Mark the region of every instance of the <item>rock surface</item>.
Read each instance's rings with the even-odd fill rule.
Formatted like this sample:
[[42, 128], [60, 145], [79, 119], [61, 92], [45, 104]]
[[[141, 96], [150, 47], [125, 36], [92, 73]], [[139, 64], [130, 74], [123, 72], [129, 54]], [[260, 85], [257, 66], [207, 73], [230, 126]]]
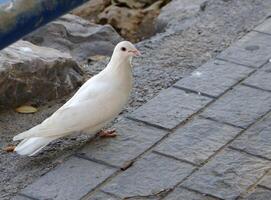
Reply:
[[115, 45], [122, 39], [114, 29], [109, 25], [104, 25], [104, 26], [91, 23], [79, 17], [74, 15], [68, 14], [53, 22], [39, 29], [33, 33], [25, 37], [24, 39], [33, 43], [40, 46], [44, 46], [54, 48], [63, 52], [67, 52], [71, 54], [74, 59], [79, 62], [86, 60], [89, 56], [100, 55], [110, 55], [112, 52]]
[[175, 30], [173, 31], [178, 31], [186, 28], [191, 25], [201, 10], [204, 10], [206, 0], [173, 0], [168, 4], [164, 7], [162, 9], [157, 19], [156, 20], [156, 30], [157, 32], [161, 32], [165, 30], [165, 28], [170, 29], [168, 28]]
[[67, 54], [54, 49], [36, 46], [26, 41], [20, 41], [16, 43], [0, 52], [0, 105], [9, 106], [16, 106], [31, 101], [45, 101], [61, 97], [69, 93], [79, 86], [83, 80], [80, 69], [76, 62]]
[[125, 38], [134, 42], [141, 40], [145, 38], [149, 37], [155, 33], [155, 29], [154, 22], [155, 18], [159, 15], [160, 10], [169, 0], [142, 0], [138, 1], [134, 0], [130, 0], [126, 1], [122, 0], [112, 0], [111, 2], [106, 0], [99, 0], [94, 3], [87, 3], [86, 6], [82, 6], [74, 11], [72, 13], [92, 22], [95, 22], [101, 24], [110, 24]]
[[96, 22], [98, 19], [98, 14], [100, 14], [106, 7], [110, 5], [111, 0], [96, 0], [94, 1], [90, 1], [84, 4], [73, 11], [71, 13], [78, 16], [82, 17], [84, 19], [88, 20], [92, 22]]

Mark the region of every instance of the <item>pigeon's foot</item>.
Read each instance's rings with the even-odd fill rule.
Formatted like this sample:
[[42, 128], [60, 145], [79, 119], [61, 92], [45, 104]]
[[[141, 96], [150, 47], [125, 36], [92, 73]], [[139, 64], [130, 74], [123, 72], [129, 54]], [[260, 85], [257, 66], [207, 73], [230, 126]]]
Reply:
[[111, 130], [102, 130], [97, 133], [97, 136], [102, 137], [116, 137], [117, 136], [116, 131], [117, 130], [113, 129]]

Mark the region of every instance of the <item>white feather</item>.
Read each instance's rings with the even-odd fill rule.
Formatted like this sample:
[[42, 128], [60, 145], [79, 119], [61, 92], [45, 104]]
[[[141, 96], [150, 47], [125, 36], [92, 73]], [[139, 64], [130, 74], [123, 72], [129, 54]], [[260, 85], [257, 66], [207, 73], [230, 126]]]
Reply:
[[136, 49], [130, 42], [123, 41], [117, 45], [110, 61], [106, 68], [97, 75], [88, 80], [76, 93], [73, 97], [52, 115], [40, 124], [24, 132], [19, 134], [12, 139], [17, 140], [23, 140], [15, 149], [16, 152], [22, 155], [33, 155], [35, 154], [54, 139], [66, 136], [76, 131], [80, 131], [88, 129], [88, 132], [93, 133], [97, 132], [101, 128], [119, 114], [127, 102], [132, 86], [131, 58], [131, 54], [126, 54], [120, 50], [123, 45], [128, 49], [132, 49], [135, 53]]

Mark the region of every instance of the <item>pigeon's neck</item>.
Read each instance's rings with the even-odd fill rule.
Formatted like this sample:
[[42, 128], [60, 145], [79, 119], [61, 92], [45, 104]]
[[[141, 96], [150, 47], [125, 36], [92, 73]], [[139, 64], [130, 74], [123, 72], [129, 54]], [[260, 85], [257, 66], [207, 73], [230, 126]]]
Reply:
[[117, 69], [117, 70], [124, 67], [130, 67], [131, 65], [131, 59], [130, 57], [126, 57], [124, 58], [119, 55], [114, 55], [114, 53], [111, 59], [109, 64], [112, 69]]

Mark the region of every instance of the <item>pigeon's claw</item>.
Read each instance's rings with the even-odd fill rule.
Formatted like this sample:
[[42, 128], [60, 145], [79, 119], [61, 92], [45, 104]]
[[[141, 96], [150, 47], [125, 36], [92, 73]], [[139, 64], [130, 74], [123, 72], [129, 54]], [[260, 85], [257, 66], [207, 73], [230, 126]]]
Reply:
[[97, 133], [97, 136], [102, 137], [116, 137], [117, 136], [116, 131], [117, 130], [113, 129], [111, 130], [102, 130]]

